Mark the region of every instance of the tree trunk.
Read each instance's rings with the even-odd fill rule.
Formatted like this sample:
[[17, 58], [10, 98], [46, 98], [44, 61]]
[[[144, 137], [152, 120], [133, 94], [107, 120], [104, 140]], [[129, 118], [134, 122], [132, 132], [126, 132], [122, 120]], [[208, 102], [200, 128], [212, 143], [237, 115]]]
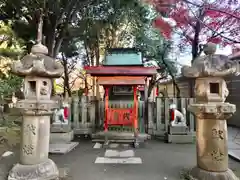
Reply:
[[64, 56], [62, 52], [63, 65], [64, 69], [64, 94], [65, 96], [65, 91], [67, 91], [69, 97], [71, 97], [71, 89], [69, 85], [69, 75], [68, 71], [67, 60]]
[[9, 113], [10, 112], [10, 108], [8, 103], [5, 103], [3, 107], [3, 112], [5, 113]]
[[[100, 62], [100, 54], [99, 50], [100, 52], [99, 47], [99, 41], [98, 44], [95, 50], [96, 64], [96, 66], [99, 66]], [[96, 97], [98, 101], [100, 98], [100, 89], [97, 77], [96, 80]], [[98, 40], [100, 39], [98, 38], [97, 38]]]
[[176, 97], [179, 98], [181, 97], [180, 90], [179, 86], [178, 85], [174, 76], [173, 75], [172, 79], [174, 87], [174, 90], [176, 87], [177, 93]]
[[[195, 34], [194, 33], [194, 38], [192, 44], [192, 59], [191, 63], [193, 63], [194, 60], [199, 56], [201, 51], [200, 52], [199, 45], [199, 37], [201, 29], [201, 25], [204, 18], [205, 12], [204, 8], [202, 8], [199, 10], [199, 14], [198, 19], [199, 19], [196, 23], [194, 30]], [[194, 97], [194, 93], [195, 79], [190, 79], [192, 80], [189, 80], [190, 91], [189, 94], [191, 98]]]

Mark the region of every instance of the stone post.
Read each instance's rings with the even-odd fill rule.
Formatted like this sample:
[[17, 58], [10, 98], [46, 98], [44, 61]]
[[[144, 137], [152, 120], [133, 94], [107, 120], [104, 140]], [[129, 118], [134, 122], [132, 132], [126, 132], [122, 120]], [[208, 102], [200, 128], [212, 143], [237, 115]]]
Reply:
[[195, 93], [196, 103], [191, 104], [189, 107], [189, 111], [196, 115], [196, 133], [197, 155], [197, 167], [193, 168], [191, 172], [193, 177], [199, 180], [236, 180], [238, 179], [230, 169], [228, 169], [228, 150], [227, 127], [226, 119], [230, 118], [236, 110], [236, 106], [232, 104], [225, 102], [225, 100], [229, 93], [227, 87], [224, 76], [235, 73], [237, 69], [237, 64], [229, 60], [227, 56], [215, 54], [216, 49], [216, 45], [211, 42], [204, 46], [204, 53], [207, 55], [198, 57], [193, 63], [191, 68], [186, 66], [181, 69], [184, 76], [192, 78], [196, 78], [195, 83]]
[[27, 55], [20, 61], [15, 62], [12, 66], [12, 72], [17, 75], [24, 77], [24, 95], [25, 99], [18, 101], [16, 107], [22, 109], [23, 116], [22, 129], [21, 141], [20, 158], [20, 162], [13, 167], [9, 174], [8, 179], [11, 180], [49, 180], [58, 179], [59, 174], [58, 169], [54, 162], [48, 158], [49, 148], [50, 126], [50, 116], [53, 112], [52, 109], [58, 107], [58, 102], [50, 99], [52, 88], [52, 79], [60, 77], [63, 72], [62, 66], [53, 59], [47, 56], [48, 52], [48, 49], [40, 43], [32, 47], [31, 53]]

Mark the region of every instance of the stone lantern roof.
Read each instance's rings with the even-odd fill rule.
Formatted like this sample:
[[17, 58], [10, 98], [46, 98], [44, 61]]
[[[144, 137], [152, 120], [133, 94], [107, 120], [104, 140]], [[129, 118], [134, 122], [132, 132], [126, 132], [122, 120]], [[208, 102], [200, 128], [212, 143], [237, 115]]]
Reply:
[[12, 64], [12, 73], [22, 77], [29, 76], [34, 76], [52, 78], [58, 78], [63, 74], [64, 70], [61, 64], [56, 62], [55, 59], [52, 58], [47, 55], [48, 54], [48, 50], [46, 46], [45, 46], [40, 43], [34, 45], [31, 50], [31, 53], [23, 57], [21, 60], [16, 62]]
[[191, 78], [208, 77], [221, 77], [236, 73], [238, 64], [234, 61], [230, 60], [228, 56], [223, 55], [215, 54], [216, 50], [216, 44], [210, 43], [209, 43], [205, 45], [203, 50], [205, 54], [204, 56], [201, 56], [195, 59], [191, 67], [187, 66], [182, 67], [182, 72], [183, 76]]

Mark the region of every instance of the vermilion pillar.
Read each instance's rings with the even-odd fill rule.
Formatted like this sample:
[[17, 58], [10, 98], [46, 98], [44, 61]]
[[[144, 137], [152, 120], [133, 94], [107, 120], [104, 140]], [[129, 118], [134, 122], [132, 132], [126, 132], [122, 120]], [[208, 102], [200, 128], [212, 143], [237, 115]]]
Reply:
[[109, 87], [105, 87], [105, 116], [104, 127], [104, 131], [108, 131], [108, 115], [109, 101]]
[[135, 86], [133, 87], [134, 93], [134, 123], [133, 121], [135, 132], [138, 132], [138, 105], [137, 90], [137, 86]]
[[159, 88], [157, 84], [155, 95], [156, 93], [157, 98], [159, 95]]

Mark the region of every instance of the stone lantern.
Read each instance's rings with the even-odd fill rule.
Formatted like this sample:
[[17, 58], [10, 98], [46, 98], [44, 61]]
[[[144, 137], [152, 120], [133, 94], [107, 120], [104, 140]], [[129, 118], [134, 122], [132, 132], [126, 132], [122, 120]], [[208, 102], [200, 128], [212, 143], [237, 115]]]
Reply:
[[229, 93], [227, 87], [224, 76], [230, 75], [237, 72], [237, 63], [229, 60], [227, 56], [215, 54], [216, 49], [216, 45], [212, 43], [209, 43], [204, 46], [204, 51], [205, 55], [197, 58], [193, 63], [191, 67], [186, 66], [182, 68], [182, 72], [185, 77], [195, 78], [195, 93], [196, 103], [189, 105], [189, 111], [196, 115], [196, 133], [197, 155], [197, 167], [193, 168], [191, 172], [192, 176], [197, 179], [202, 180], [236, 180], [238, 179], [232, 171], [228, 167], [228, 150], [227, 127], [226, 119], [230, 118], [236, 110], [236, 105], [225, 102], [225, 100]]
[[33, 46], [30, 54], [27, 55], [20, 61], [15, 62], [12, 66], [12, 72], [15, 74], [24, 78], [24, 95], [25, 99], [18, 101], [16, 107], [22, 109], [23, 118], [20, 157], [20, 163], [15, 165], [10, 172], [8, 179], [11, 180], [47, 180], [57, 179], [59, 174], [58, 169], [54, 162], [48, 158], [49, 148], [50, 124], [50, 116], [52, 113], [52, 109], [58, 107], [58, 102], [50, 99], [52, 88], [52, 78], [59, 78], [63, 72], [63, 67], [50, 57], [48, 55], [48, 49], [39, 42], [39, 43]]

